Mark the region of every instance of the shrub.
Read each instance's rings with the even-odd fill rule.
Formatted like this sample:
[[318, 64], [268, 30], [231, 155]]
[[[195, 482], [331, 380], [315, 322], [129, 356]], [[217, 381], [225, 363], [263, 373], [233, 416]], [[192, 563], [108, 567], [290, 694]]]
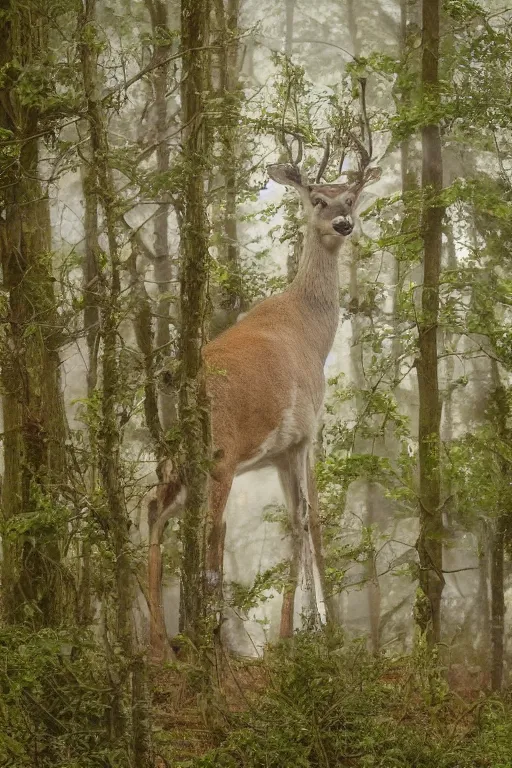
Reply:
[[124, 747], [109, 740], [109, 713], [112, 700], [112, 687], [109, 683], [106, 660], [99, 646], [87, 635], [62, 630], [46, 629], [34, 633], [23, 627], [5, 627], [0, 629], [0, 765], [17, 768], [94, 768], [126, 764]]
[[244, 712], [226, 715], [229, 725], [219, 746], [200, 758], [180, 764], [184, 768], [340, 768], [345, 765], [361, 768], [512, 768], [512, 710], [508, 702], [482, 698], [468, 704], [448, 689], [440, 670], [420, 645], [412, 657], [393, 659], [371, 656], [361, 642], [345, 642], [339, 634], [297, 634], [292, 643], [279, 645], [270, 650], [265, 661], [269, 683], [263, 694], [259, 694]]

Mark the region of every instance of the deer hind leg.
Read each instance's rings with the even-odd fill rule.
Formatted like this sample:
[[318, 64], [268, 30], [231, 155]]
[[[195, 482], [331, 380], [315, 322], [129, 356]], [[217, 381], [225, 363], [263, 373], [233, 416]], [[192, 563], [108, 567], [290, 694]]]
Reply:
[[286, 501], [290, 529], [291, 549], [290, 567], [288, 581], [284, 590], [281, 613], [280, 632], [280, 638], [288, 638], [293, 635], [295, 598], [299, 577], [301, 554], [301, 531], [299, 513], [299, 506], [300, 502], [299, 487], [296, 481], [294, 472], [291, 465], [291, 457], [287, 456], [278, 464], [278, 473]]
[[222, 581], [225, 528], [223, 524], [223, 517], [235, 473], [234, 463], [222, 460], [216, 467], [210, 478], [208, 500], [209, 524], [209, 532], [206, 555], [206, 579], [208, 588], [213, 592], [217, 592], [221, 597], [222, 591]]
[[284, 491], [288, 507], [292, 541], [292, 552], [289, 581], [284, 593], [281, 615], [280, 637], [290, 637], [293, 633], [293, 623], [296, 591], [299, 584], [306, 599], [305, 610], [307, 625], [317, 627], [319, 622], [314, 573], [314, 559], [312, 547], [309, 520], [308, 477], [308, 446], [306, 445], [288, 452], [279, 463], [278, 468], [280, 480]]
[[[299, 514], [301, 529], [301, 568], [299, 580], [299, 584], [304, 599], [303, 612], [306, 626], [310, 629], [318, 629], [321, 624], [318, 605], [317, 588], [321, 594], [318, 576], [318, 568], [316, 562], [315, 549], [311, 533], [309, 490], [309, 452], [307, 447], [297, 458], [298, 463], [299, 491], [300, 500], [299, 507]], [[317, 578], [315, 581], [315, 569], [317, 574]]]

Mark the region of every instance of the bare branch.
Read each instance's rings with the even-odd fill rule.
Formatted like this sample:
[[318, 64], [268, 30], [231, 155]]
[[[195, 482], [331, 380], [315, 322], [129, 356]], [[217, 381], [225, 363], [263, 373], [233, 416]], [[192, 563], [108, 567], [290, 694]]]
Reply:
[[137, 82], [150, 72], [173, 61], [182, 58], [186, 54], [197, 51], [210, 50], [218, 50], [220, 46], [214, 45], [210, 45], [192, 48], [187, 51], [181, 51], [165, 58], [156, 57], [145, 67], [123, 83], [108, 90], [101, 100], [104, 103], [113, 95], [127, 89]]

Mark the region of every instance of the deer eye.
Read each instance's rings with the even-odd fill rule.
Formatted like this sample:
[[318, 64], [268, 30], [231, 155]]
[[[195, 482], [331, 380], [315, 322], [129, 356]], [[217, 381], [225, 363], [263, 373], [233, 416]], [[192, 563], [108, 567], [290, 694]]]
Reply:
[[353, 198], [350, 197], [345, 200], [345, 204], [349, 207], [352, 207], [353, 203]]
[[316, 198], [314, 202], [315, 207], [318, 205], [322, 206], [320, 207], [322, 208], [326, 208], [327, 206], [327, 202], [324, 200], [320, 198]]

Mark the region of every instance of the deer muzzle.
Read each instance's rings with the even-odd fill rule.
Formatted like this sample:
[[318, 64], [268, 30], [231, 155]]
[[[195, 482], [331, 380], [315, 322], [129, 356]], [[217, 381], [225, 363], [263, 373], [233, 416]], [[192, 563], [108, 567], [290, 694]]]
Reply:
[[335, 218], [332, 222], [332, 226], [335, 231], [340, 234], [344, 236], [350, 235], [353, 229], [353, 223], [348, 217], [340, 216]]

